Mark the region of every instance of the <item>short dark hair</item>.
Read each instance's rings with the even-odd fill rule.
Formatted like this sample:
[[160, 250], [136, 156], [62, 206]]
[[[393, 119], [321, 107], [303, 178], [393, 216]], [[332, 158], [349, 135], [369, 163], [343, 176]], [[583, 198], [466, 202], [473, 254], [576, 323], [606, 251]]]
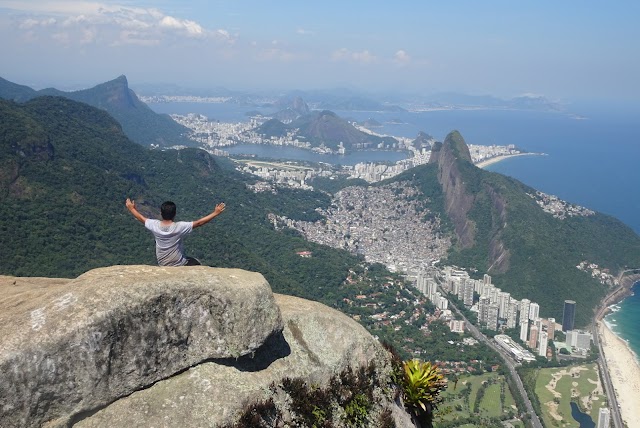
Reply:
[[173, 220], [176, 214], [176, 205], [175, 203], [170, 201], [165, 201], [161, 206], [161, 215], [163, 220]]

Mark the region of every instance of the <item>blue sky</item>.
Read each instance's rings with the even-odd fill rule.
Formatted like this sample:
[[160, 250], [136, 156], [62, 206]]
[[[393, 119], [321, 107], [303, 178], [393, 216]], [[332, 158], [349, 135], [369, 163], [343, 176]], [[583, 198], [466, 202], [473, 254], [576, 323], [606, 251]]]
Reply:
[[450, 91], [511, 97], [530, 92], [561, 100], [602, 99], [632, 101], [640, 99], [640, 2], [552, 1], [340, 1], [326, 0], [321, 2], [245, 0], [152, 1], [0, 0], [0, 76], [12, 81], [34, 86], [54, 86], [91, 85], [126, 74], [132, 87], [142, 83], [171, 83], [192, 87], [226, 87], [232, 89], [318, 89], [345, 86], [371, 91], [398, 91], [424, 94]]

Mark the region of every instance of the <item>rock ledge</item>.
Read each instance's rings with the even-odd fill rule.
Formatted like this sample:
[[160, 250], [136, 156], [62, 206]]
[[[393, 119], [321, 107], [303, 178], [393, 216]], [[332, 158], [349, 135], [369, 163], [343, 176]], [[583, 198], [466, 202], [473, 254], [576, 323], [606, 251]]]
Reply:
[[270, 287], [262, 275], [241, 270], [200, 267], [169, 268], [145, 266], [116, 266], [90, 271], [74, 280], [64, 280], [0, 277], [0, 423], [3, 427], [22, 426], [65, 426], [77, 414], [94, 410], [209, 359], [237, 357], [254, 352], [270, 337], [283, 331], [283, 322]]

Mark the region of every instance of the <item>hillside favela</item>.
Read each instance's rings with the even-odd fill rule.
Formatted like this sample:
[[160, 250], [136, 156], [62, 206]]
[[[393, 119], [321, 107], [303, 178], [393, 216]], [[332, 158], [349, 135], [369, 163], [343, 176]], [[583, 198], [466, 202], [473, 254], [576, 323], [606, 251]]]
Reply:
[[631, 55], [640, 39], [640, 10], [635, 3], [604, 4], [472, 2], [327, 2], [320, 4], [237, 1], [0, 1], [0, 157], [0, 427], [425, 428], [640, 428], [640, 139], [640, 57]]

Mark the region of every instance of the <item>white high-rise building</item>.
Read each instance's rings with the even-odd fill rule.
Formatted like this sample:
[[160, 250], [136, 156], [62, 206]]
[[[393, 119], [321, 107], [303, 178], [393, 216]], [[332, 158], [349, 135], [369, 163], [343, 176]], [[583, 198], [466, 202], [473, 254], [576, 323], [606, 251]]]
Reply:
[[510, 293], [506, 292], [500, 292], [499, 295], [499, 318], [503, 319], [507, 318], [507, 314], [511, 296], [510, 297]]
[[532, 302], [530, 305], [529, 315], [529, 319], [531, 320], [535, 320], [539, 318], [539, 304]]
[[526, 320], [526, 321], [520, 324], [520, 340], [525, 343], [527, 342], [529, 326], [528, 324], [528, 320]]
[[512, 299], [509, 304], [507, 314], [507, 322], [506, 324], [507, 328], [515, 328], [517, 325], [517, 316], [519, 304], [520, 303], [516, 300]]
[[546, 357], [548, 342], [548, 336], [546, 331], [543, 331], [539, 333], [538, 344], [538, 355]]
[[471, 280], [467, 280], [465, 283], [464, 287], [463, 298], [463, 302], [466, 307], [470, 307], [473, 306], [474, 298], [474, 284]]
[[600, 408], [599, 411], [597, 428], [609, 428], [610, 424], [610, 412], [608, 408]]
[[484, 284], [488, 284], [487, 285], [492, 283], [492, 279], [490, 275], [486, 274], [484, 274], [483, 279]]
[[474, 286], [474, 292], [480, 295], [481, 295], [484, 287], [484, 283], [482, 281], [478, 280], [473, 280]]
[[426, 272], [420, 271], [418, 274], [417, 278], [416, 287], [420, 292], [428, 297], [427, 288], [427, 283], [428, 279], [425, 273]]
[[524, 323], [529, 320], [529, 316], [531, 300], [525, 298], [521, 300], [520, 304], [519, 313], [519, 319], [518, 321], [520, 325]]
[[436, 295], [434, 303], [436, 307], [442, 310], [447, 310], [448, 308], [448, 300], [444, 297], [442, 296], [440, 292], [437, 292]]
[[490, 330], [497, 330], [498, 317], [498, 313], [499, 309], [497, 304], [490, 304], [487, 306], [485, 322], [485, 327]]
[[499, 294], [501, 291], [499, 288], [495, 287], [493, 287], [490, 292], [490, 297], [492, 305], [493, 304], [499, 304]]
[[490, 298], [487, 296], [479, 298], [478, 311], [478, 321], [481, 325], [486, 324], [486, 321], [488, 317], [488, 310], [490, 303]]
[[452, 278], [451, 285], [450, 293], [453, 294], [457, 296], [459, 296], [460, 283], [460, 279], [458, 278]]
[[426, 284], [426, 288], [427, 294], [428, 299], [433, 302], [435, 298], [435, 296], [437, 292], [437, 284], [433, 279], [429, 279]]

